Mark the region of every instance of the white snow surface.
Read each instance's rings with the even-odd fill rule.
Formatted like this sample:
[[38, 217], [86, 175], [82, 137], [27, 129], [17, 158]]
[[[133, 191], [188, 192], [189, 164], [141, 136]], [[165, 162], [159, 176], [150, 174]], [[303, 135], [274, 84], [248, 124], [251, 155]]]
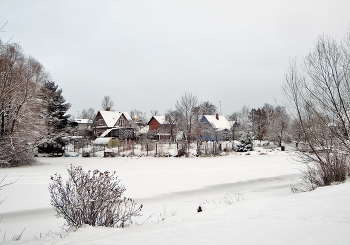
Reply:
[[[2, 169], [0, 175], [7, 175], [6, 181], [19, 180], [14, 184], [6, 187], [0, 193], [2, 199], [7, 198], [0, 207], [1, 229], [0, 238], [5, 236], [6, 244], [167, 244], [326, 244], [350, 244], [350, 182], [317, 189], [311, 192], [294, 194], [289, 187], [298, 181], [300, 173], [287, 153], [276, 151], [268, 151], [265, 155], [253, 154], [231, 155], [220, 157], [194, 158], [81, 158], [40, 158], [37, 165], [18, 168]], [[144, 205], [142, 216], [135, 219], [135, 223], [123, 229], [86, 226], [75, 231], [63, 232], [60, 227], [64, 224], [64, 219], [54, 217], [55, 212], [51, 206], [48, 188], [50, 176], [57, 173], [67, 180], [67, 168], [70, 164], [82, 166], [84, 170], [94, 169], [116, 171], [126, 189], [125, 196], [133, 198], [139, 203]], [[21, 241], [11, 241], [13, 235], [20, 233], [25, 228]], [[197, 213], [199, 204], [204, 211]]]

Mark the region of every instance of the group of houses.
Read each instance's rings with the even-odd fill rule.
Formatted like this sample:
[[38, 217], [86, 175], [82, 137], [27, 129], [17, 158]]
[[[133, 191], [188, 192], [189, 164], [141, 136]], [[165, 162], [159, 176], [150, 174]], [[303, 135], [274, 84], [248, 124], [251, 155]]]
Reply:
[[[128, 112], [110, 111], [98, 111], [94, 119], [93, 120], [83, 119], [76, 119], [77, 135], [86, 135], [88, 134], [94, 138], [94, 144], [99, 145], [103, 145], [116, 146], [122, 143], [128, 143], [138, 141], [143, 139], [147, 139], [159, 141], [177, 141], [185, 139], [186, 136], [183, 131], [176, 130], [177, 125], [171, 124], [166, 116], [152, 116], [150, 120], [146, 123], [140, 121], [136, 115], [133, 119]], [[203, 115], [199, 122], [205, 129], [200, 136], [202, 141], [227, 140], [230, 136], [231, 128], [234, 124], [228, 121], [225, 117], [217, 114], [215, 115]]]

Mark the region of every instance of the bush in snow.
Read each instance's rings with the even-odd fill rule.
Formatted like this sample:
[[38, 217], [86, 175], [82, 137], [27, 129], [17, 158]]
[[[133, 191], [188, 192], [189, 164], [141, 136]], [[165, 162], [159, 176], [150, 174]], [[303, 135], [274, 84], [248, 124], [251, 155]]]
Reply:
[[[12, 139], [8, 138], [4, 137], [6, 138], [0, 139], [0, 167], [2, 168], [11, 167], [15, 167], [32, 164], [36, 162], [33, 152], [31, 150], [27, 149], [25, 143], [21, 142], [17, 139]], [[11, 142], [12, 141], [11, 145], [9, 142]]]
[[325, 186], [344, 181], [347, 177], [349, 169], [350, 142], [349, 138], [350, 132], [349, 128], [350, 122], [349, 100], [350, 88], [349, 84], [350, 66], [349, 60], [350, 50], [350, 36], [348, 32], [342, 42], [337, 42], [331, 37], [323, 35], [316, 40], [314, 47], [303, 59], [292, 61], [286, 75], [286, 82], [283, 87], [286, 97], [290, 104], [287, 106], [292, 109], [290, 115], [294, 116], [293, 125], [293, 129], [297, 142], [304, 142], [308, 150], [296, 147], [301, 151], [297, 153], [298, 160], [302, 165], [302, 170], [304, 174], [303, 183], [308, 189], [312, 190], [319, 186]]
[[142, 205], [136, 208], [136, 203], [131, 198], [122, 197], [123, 192], [126, 190], [124, 186], [120, 184], [120, 180], [115, 176], [115, 172], [111, 173], [109, 171], [101, 172], [98, 170], [84, 172], [82, 168], [71, 165], [67, 170], [70, 178], [64, 182], [61, 176], [56, 174], [51, 177], [52, 182], [49, 186], [49, 190], [51, 198], [51, 204], [57, 212], [57, 217], [64, 217], [69, 227], [80, 227], [85, 224], [93, 226], [120, 227], [124, 227], [133, 222], [131, 219], [134, 216], [141, 216]]
[[292, 192], [309, 191], [313, 190], [318, 187], [331, 185], [333, 183], [340, 183], [346, 181], [347, 178], [350, 172], [350, 168], [349, 159], [348, 155], [343, 153], [329, 152], [325, 152], [323, 153], [319, 153], [318, 157], [318, 161], [313, 161], [313, 163], [310, 163], [310, 158], [306, 156], [300, 160], [303, 164], [304, 168], [300, 171], [304, 174], [301, 178], [301, 183], [298, 184], [292, 187]]
[[239, 152], [245, 152], [253, 150], [253, 141], [250, 135], [248, 134], [246, 139], [242, 139], [240, 143], [236, 145], [236, 151]]

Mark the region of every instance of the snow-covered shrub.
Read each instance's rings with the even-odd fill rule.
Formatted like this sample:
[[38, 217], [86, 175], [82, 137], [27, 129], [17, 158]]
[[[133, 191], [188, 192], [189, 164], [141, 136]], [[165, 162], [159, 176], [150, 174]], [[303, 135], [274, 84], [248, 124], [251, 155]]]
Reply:
[[22, 144], [20, 144], [15, 140], [11, 141], [14, 143], [10, 144], [8, 140], [7, 142], [5, 139], [1, 139], [3, 140], [0, 140], [0, 166], [1, 168], [8, 167], [14, 167], [26, 165], [30, 165], [36, 162], [36, 160], [32, 151], [25, 148], [27, 146]]
[[242, 140], [241, 143], [236, 145], [236, 151], [239, 152], [245, 152], [249, 151], [253, 149], [253, 144], [250, 140], [246, 139], [248, 140]]
[[292, 192], [306, 191], [310, 191], [315, 189], [318, 187], [331, 185], [333, 183], [338, 183], [346, 181], [349, 174], [350, 166], [349, 162], [349, 158], [346, 154], [342, 153], [328, 152], [324, 152], [323, 154], [319, 154], [319, 159], [316, 161], [311, 161], [310, 157], [305, 157], [302, 161], [308, 162], [308, 164], [303, 164], [305, 168], [300, 170], [303, 174], [300, 183], [292, 187]]
[[239, 152], [245, 152], [253, 150], [253, 140], [249, 133], [248, 133], [246, 137], [241, 140], [239, 144], [236, 144], [236, 151]]
[[131, 217], [141, 215], [142, 204], [137, 208], [135, 201], [129, 198], [122, 197], [123, 192], [126, 190], [124, 186], [120, 184], [120, 180], [115, 176], [115, 172], [111, 173], [109, 171], [101, 172], [98, 170], [84, 172], [82, 168], [71, 165], [67, 170], [70, 178], [64, 182], [61, 175], [56, 174], [51, 177], [52, 183], [49, 184], [49, 190], [51, 198], [51, 204], [57, 212], [57, 217], [64, 217], [69, 227], [80, 227], [85, 224], [93, 226], [120, 227], [124, 227], [132, 223]]
[[86, 152], [86, 151], [82, 153], [82, 157], [90, 157], [91, 155], [91, 153], [90, 152]]

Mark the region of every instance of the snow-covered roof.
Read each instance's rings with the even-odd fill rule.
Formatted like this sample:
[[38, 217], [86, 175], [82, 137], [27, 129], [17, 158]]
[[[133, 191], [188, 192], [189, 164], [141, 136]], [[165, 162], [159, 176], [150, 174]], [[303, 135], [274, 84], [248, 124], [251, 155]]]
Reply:
[[118, 119], [119, 119], [121, 115], [124, 115], [128, 121], [132, 120], [132, 119], [128, 112], [109, 111], [108, 111], [99, 111], [104, 120], [107, 125], [107, 127], [113, 127], [116, 123]]
[[155, 119], [161, 124], [166, 124], [169, 122], [166, 121], [166, 117], [164, 116], [154, 116]]
[[128, 121], [129, 121], [133, 120], [129, 113], [127, 112], [122, 112], [123, 115], [124, 113], [124, 115]]
[[65, 136], [67, 137], [63, 137], [61, 138], [65, 140], [76, 139], [81, 139], [84, 137], [82, 136]]
[[93, 145], [108, 145], [109, 141], [114, 138], [108, 137], [102, 137], [102, 138], [100, 137], [93, 141]]
[[100, 137], [105, 137], [108, 133], [112, 131], [113, 128], [109, 129], [106, 130], [106, 131], [102, 133]]
[[79, 124], [90, 124], [88, 123], [92, 124], [93, 121], [90, 119], [75, 119], [75, 122]]
[[153, 117], [159, 124], [163, 125], [164, 124], [168, 124], [168, 121], [167, 121], [165, 116], [154, 116], [150, 119], [149, 123], [152, 119]]
[[225, 130], [229, 130], [231, 127], [230, 123], [224, 116], [220, 115], [218, 115], [218, 120], [216, 115], [204, 115], [202, 119], [202, 122], [207, 122], [211, 124], [214, 128], [221, 131], [227, 129]]

